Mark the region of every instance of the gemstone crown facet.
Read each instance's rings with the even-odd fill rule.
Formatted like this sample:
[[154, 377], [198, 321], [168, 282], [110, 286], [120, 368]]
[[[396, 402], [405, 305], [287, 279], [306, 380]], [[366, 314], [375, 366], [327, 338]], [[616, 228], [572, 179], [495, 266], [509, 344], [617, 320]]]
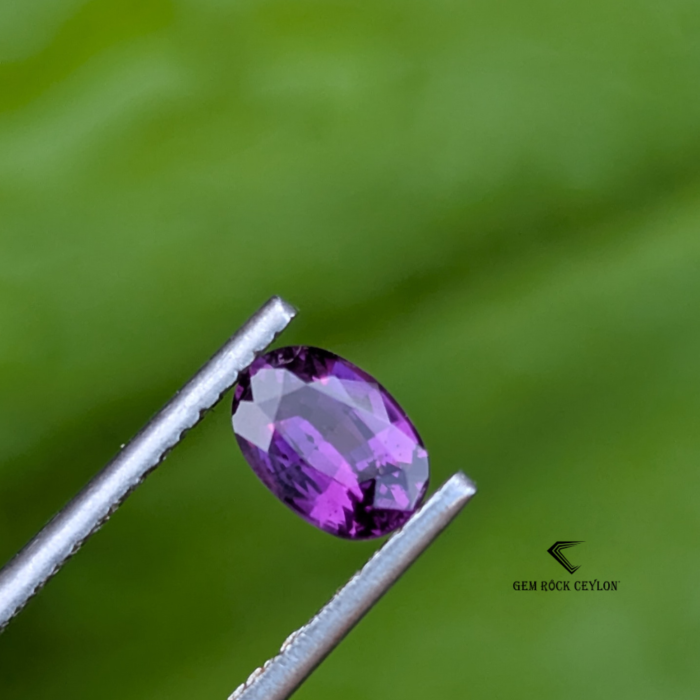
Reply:
[[403, 525], [419, 507], [427, 491], [429, 476], [428, 455], [417, 432], [393, 397], [372, 377], [351, 363], [330, 352], [315, 347], [293, 346], [274, 350], [258, 358], [241, 375], [234, 394], [232, 413], [233, 428], [241, 450], [254, 471], [273, 494], [310, 523], [332, 534], [349, 539], [365, 539], [385, 535]]

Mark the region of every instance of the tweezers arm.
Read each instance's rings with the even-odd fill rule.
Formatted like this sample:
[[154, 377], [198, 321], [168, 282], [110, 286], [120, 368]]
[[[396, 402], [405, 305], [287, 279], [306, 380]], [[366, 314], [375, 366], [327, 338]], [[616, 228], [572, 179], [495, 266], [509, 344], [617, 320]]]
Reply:
[[253, 316], [118, 455], [106, 468], [102, 471], [0, 571], [0, 632], [8, 622], [82, 544], [163, 459], [169, 450], [179, 442], [185, 432], [198, 422], [205, 411], [215, 405], [221, 397], [235, 382], [239, 373], [253, 361], [255, 354], [264, 350], [289, 323], [296, 313], [294, 308], [278, 297], [273, 297]]
[[463, 473], [459, 472], [447, 481], [411, 519], [377, 551], [361, 570], [355, 575], [309, 623], [294, 633], [285, 641], [279, 654], [251, 674], [248, 680], [230, 696], [228, 700], [286, 700], [347, 634], [354, 626], [454, 518], [476, 492], [476, 487]]

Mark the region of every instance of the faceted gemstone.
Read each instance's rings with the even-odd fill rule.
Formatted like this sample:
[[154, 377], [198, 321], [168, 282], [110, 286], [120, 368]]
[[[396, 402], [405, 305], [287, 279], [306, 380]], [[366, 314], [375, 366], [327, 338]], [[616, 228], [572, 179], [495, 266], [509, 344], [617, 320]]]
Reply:
[[233, 428], [243, 454], [263, 483], [285, 504], [315, 526], [342, 538], [363, 539], [384, 535], [403, 525], [420, 505], [428, 486], [429, 470], [427, 453], [417, 432], [395, 400], [376, 380], [349, 362], [325, 350], [302, 345], [274, 350], [260, 357], [240, 376], [233, 400]]

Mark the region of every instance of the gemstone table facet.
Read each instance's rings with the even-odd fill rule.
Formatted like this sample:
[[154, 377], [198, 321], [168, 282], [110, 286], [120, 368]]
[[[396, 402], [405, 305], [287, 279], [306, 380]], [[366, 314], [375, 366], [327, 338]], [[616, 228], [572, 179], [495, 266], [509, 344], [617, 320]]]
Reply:
[[273, 494], [310, 523], [332, 534], [349, 539], [364, 539], [385, 535], [403, 525], [420, 506], [428, 487], [429, 470], [427, 453], [417, 432], [395, 400], [375, 379], [349, 362], [325, 350], [302, 345], [274, 350], [260, 357], [240, 376], [233, 400], [233, 428], [241, 450], [254, 471]]

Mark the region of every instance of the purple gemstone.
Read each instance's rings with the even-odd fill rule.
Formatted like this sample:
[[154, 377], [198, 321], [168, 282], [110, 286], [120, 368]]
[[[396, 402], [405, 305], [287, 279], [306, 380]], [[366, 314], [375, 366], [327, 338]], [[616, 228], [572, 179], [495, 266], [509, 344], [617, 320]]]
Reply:
[[349, 362], [325, 350], [301, 345], [274, 350], [260, 357], [240, 376], [233, 400], [233, 428], [243, 454], [263, 483], [283, 502], [309, 522], [330, 533], [344, 538], [361, 539], [382, 536], [403, 525], [418, 508], [427, 490], [429, 475], [428, 456], [418, 433], [391, 395], [373, 378]]

